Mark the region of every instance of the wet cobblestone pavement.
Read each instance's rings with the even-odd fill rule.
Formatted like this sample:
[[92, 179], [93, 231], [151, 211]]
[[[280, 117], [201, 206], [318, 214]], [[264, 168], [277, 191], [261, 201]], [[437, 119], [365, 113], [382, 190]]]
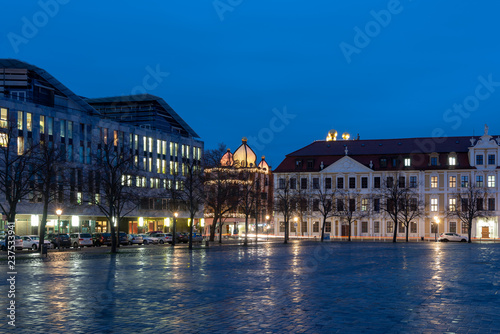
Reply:
[[[284, 333], [500, 333], [500, 244], [424, 243], [338, 243], [294, 242], [288, 245], [267, 244], [246, 248], [235, 246], [201, 248], [191, 251], [166, 247], [123, 248], [116, 257], [104, 252], [51, 252], [46, 259], [27, 256], [17, 261], [16, 328], [8, 327], [5, 315], [0, 325], [0, 332], [5, 333], [182, 333]], [[2, 278], [0, 302], [7, 306], [7, 282]], [[2, 275], [6, 274], [6, 262], [2, 261]]]

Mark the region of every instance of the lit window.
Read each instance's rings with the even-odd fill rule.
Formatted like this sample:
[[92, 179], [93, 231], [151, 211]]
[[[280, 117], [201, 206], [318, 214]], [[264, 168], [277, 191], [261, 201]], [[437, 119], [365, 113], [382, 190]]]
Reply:
[[361, 211], [367, 211], [368, 209], [368, 199], [364, 198], [366, 199], [362, 199], [361, 207]]
[[456, 211], [456, 199], [454, 198], [450, 198], [449, 201], [449, 210], [452, 211]]
[[22, 111], [18, 111], [18, 115], [17, 126], [19, 130], [22, 130], [23, 128], [23, 113]]
[[161, 140], [157, 139], [157, 154], [161, 154]]
[[495, 187], [496, 182], [495, 181], [495, 176], [493, 175], [489, 175], [487, 179], [488, 185], [488, 187], [493, 188], [491, 187]]
[[431, 176], [431, 188], [437, 188], [438, 186], [438, 177], [436, 176]]
[[145, 137], [143, 137], [143, 152], [147, 152], [147, 138]]
[[8, 126], [8, 109], [4, 108], [0, 108], [0, 126], [3, 128], [7, 128]]
[[452, 156], [451, 155], [448, 159], [448, 162], [450, 166], [455, 166], [456, 164], [456, 157]]
[[149, 152], [152, 153], [153, 151], [153, 139], [152, 137], [148, 137], [148, 144]]
[[437, 198], [433, 198], [432, 200], [431, 198], [431, 211], [434, 212], [438, 211], [438, 200]]
[[404, 161], [404, 166], [407, 167], [411, 166], [411, 159], [409, 158], [405, 158]]
[[24, 137], [18, 137], [17, 140], [17, 147], [18, 151], [17, 153], [18, 155], [22, 155], [24, 152]]
[[450, 176], [449, 179], [449, 187], [452, 188], [456, 187], [456, 176]]
[[[26, 113], [27, 131], [31, 132], [32, 130], [32, 114], [30, 113]], [[4, 122], [3, 112], [3, 108], [2, 110], [2, 127], [6, 127], [7, 126], [3, 126]], [[7, 124], [5, 121], [5, 125]]]

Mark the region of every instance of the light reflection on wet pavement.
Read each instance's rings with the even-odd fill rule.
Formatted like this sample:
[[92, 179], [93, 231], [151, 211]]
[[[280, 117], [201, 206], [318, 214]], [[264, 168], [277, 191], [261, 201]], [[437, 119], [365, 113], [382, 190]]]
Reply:
[[[246, 248], [237, 246], [216, 247], [191, 251], [166, 247], [125, 249], [115, 256], [103, 253], [51, 253], [47, 259], [20, 260], [17, 264], [17, 331], [11, 331], [5, 316], [0, 326], [0, 332], [111, 333], [134, 332], [167, 333], [172, 332], [195, 333], [285, 332], [300, 333], [394, 333], [399, 332], [422, 333], [450, 332], [461, 333], [500, 333], [500, 323], [497, 319], [500, 312], [500, 244], [380, 243], [334, 243], [298, 242], [287, 245], [269, 244]], [[6, 281], [2, 280], [0, 302], [6, 306]]]

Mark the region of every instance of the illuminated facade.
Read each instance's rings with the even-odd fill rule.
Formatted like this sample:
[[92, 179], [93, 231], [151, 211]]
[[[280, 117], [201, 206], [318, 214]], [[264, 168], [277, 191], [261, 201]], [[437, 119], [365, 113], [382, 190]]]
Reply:
[[[322, 218], [312, 202], [315, 193], [344, 189], [358, 192], [363, 203], [370, 207], [370, 214], [364, 218], [357, 219], [351, 226], [351, 235], [355, 237], [374, 238], [390, 238], [393, 234], [393, 223], [388, 215], [374, 208], [385, 203], [375, 203], [377, 192], [388, 178], [402, 181], [405, 186], [412, 188], [424, 204], [424, 214], [413, 220], [409, 226], [409, 236], [415, 240], [434, 238], [442, 232], [455, 232], [467, 236], [467, 228], [458, 218], [449, 215], [449, 207], [458, 205], [456, 197], [458, 191], [473, 184], [485, 190], [485, 198], [480, 204], [487, 213], [485, 218], [478, 218], [473, 221], [472, 237], [479, 239], [495, 239], [499, 237], [498, 208], [499, 197], [498, 184], [500, 165], [500, 137], [493, 137], [488, 134], [488, 128], [486, 125], [483, 136], [467, 137], [423, 138], [371, 140], [348, 140], [349, 135], [345, 134], [338, 140], [336, 131], [331, 129], [325, 141], [317, 141], [288, 155], [273, 172], [277, 191], [286, 185], [286, 180], [294, 179], [293, 185], [311, 196], [303, 222], [298, 222], [297, 228], [290, 222], [290, 237], [301, 236], [313, 237], [321, 234]], [[348, 226], [342, 224], [338, 217], [329, 217], [325, 226], [327, 232], [333, 237], [348, 236]], [[284, 235], [283, 217], [278, 214], [274, 233]], [[405, 226], [398, 226], [398, 237], [405, 237]]]
[[[64, 149], [67, 154], [65, 167], [71, 175], [71, 189], [64, 193], [60, 202], [51, 204], [47, 227], [48, 232], [109, 232], [109, 224], [96, 207], [85, 201], [85, 196], [82, 192], [85, 173], [91, 163], [91, 154], [97, 150], [96, 138], [108, 137], [113, 139], [117, 145], [127, 144], [132, 149], [139, 171], [135, 186], [146, 188], [146, 195], [137, 209], [129, 213], [120, 223], [119, 230], [131, 233], [145, 232], [153, 230], [167, 230], [172, 214], [165, 211], [168, 200], [162, 190], [172, 185], [169, 181], [175, 172], [182, 174], [187, 159], [201, 164], [203, 144], [199, 137], [163, 99], [150, 95], [140, 95], [93, 99], [84, 99], [78, 96], [44, 70], [24, 62], [11, 59], [0, 59], [0, 104], [2, 127], [6, 127], [9, 122], [16, 124], [19, 132], [18, 150], [25, 148], [42, 140]], [[42, 211], [41, 203], [35, 198], [28, 198], [19, 204], [17, 217], [16, 234], [37, 234]], [[187, 230], [188, 212], [179, 212], [178, 231]], [[56, 208], [63, 209], [60, 218], [56, 214]], [[197, 221], [203, 216], [201, 211]]]
[[[260, 162], [257, 165], [257, 157], [253, 150], [248, 146], [246, 138], [242, 138], [242, 144], [232, 153], [229, 148], [226, 153], [220, 159], [220, 168], [224, 169], [227, 174], [229, 179], [236, 184], [240, 182], [246, 182], [250, 180], [259, 196], [259, 203], [249, 218], [249, 233], [255, 233], [257, 225], [259, 235], [267, 233], [271, 223], [271, 219], [273, 198], [273, 182], [271, 168], [267, 163], [263, 155]], [[222, 229], [223, 235], [235, 236], [240, 235], [245, 232], [245, 215], [239, 207], [225, 214], [223, 219], [224, 223]], [[213, 221], [213, 213], [206, 205], [205, 210], [205, 233], [209, 235], [209, 229]], [[205, 172], [210, 179], [211, 170], [206, 168]], [[237, 198], [236, 202], [242, 198]]]

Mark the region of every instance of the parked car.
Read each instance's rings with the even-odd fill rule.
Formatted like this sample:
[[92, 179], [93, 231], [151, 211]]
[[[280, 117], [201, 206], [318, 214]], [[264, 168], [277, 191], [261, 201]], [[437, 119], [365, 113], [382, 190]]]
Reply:
[[[26, 236], [21, 236], [23, 249], [30, 249], [35, 250], [39, 249], [39, 236], [33, 235], [30, 235]], [[52, 248], [52, 243], [48, 240], [44, 240], [44, 244], [48, 247], [46, 248]]]
[[123, 232], [120, 232], [119, 235], [119, 244], [124, 245], [128, 245], [129, 243], [128, 237], [127, 233]]
[[468, 237], [466, 236], [462, 236], [456, 233], [450, 232], [445, 232], [447, 233], [442, 233], [438, 239], [438, 241], [444, 242], [453, 241], [462, 242], [466, 242], [468, 241]]
[[151, 244], [158, 244], [159, 240], [157, 237], [153, 237], [148, 234], [140, 234], [140, 237], [141, 235], [143, 239], [143, 243], [144, 245]]
[[168, 235], [164, 233], [152, 233], [151, 236], [154, 237], [158, 238], [158, 243], [161, 244], [168, 243], [166, 242], [171, 243], [172, 239], [172, 235], [170, 234]]
[[72, 233], [74, 234], [70, 234], [71, 244], [72, 244], [74, 248], [82, 247], [82, 248], [86, 246], [88, 247], [92, 247], [93, 245], [92, 235], [89, 233]]
[[71, 247], [71, 239], [70, 239], [68, 234], [62, 233], [58, 233], [54, 234], [49, 234], [46, 239], [48, 240], [53, 244], [54, 248], [60, 248], [62, 247], [67, 248]]
[[138, 245], [142, 245], [143, 243], [143, 237], [141, 235], [135, 234], [129, 234], [128, 237], [128, 241], [129, 245], [138, 244]]
[[[8, 241], [9, 241], [8, 236], [2, 236], [2, 239], [0, 239], [0, 246], [1, 250], [6, 251], [7, 251], [9, 246]], [[21, 237], [16, 235], [14, 237], [15, 249], [18, 250], [22, 250], [23, 248], [23, 241]]]
[[94, 233], [92, 236], [93, 244], [94, 246], [99, 247], [103, 245], [107, 245], [109, 246], [112, 244], [111, 235], [110, 233]]
[[178, 232], [177, 235], [176, 242], [179, 243], [188, 243], [189, 239], [189, 234], [184, 232]]
[[193, 232], [192, 239], [193, 242], [202, 242], [203, 240], [203, 235], [199, 233], [195, 232]]

